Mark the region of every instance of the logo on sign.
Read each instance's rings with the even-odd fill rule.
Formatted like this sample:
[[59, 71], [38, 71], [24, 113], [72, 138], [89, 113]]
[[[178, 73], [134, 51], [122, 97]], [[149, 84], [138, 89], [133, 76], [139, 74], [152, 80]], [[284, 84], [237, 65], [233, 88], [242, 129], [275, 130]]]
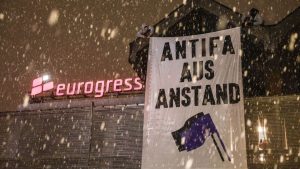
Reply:
[[172, 135], [175, 141], [179, 151], [185, 151], [183, 150], [190, 151], [200, 147], [204, 144], [206, 139], [210, 136], [211, 136], [219, 154], [222, 161], [224, 161], [224, 158], [216, 140], [214, 136], [214, 134], [216, 134], [222, 147], [224, 152], [226, 153], [228, 161], [232, 161], [228, 153], [217, 129], [210, 115], [208, 114], [204, 115], [202, 112], [193, 116], [186, 121], [183, 127], [176, 131], [172, 132]]
[[54, 84], [53, 81], [49, 81], [49, 77], [48, 75], [44, 75], [44, 76], [34, 79], [32, 83], [31, 96], [34, 96], [43, 92], [51, 90], [54, 88]]
[[62, 83], [56, 84], [55, 86], [53, 81], [50, 81], [49, 75], [44, 75], [44, 76], [34, 79], [32, 83], [32, 87], [30, 95], [34, 97], [45, 92], [53, 90], [54, 97], [55, 96], [63, 96], [86, 95], [92, 95], [95, 97], [101, 97], [106, 93], [115, 92], [115, 93], [119, 92], [138, 91], [143, 89], [143, 86], [141, 82], [140, 78], [136, 77], [123, 79], [105, 80], [90, 81], [84, 82]]

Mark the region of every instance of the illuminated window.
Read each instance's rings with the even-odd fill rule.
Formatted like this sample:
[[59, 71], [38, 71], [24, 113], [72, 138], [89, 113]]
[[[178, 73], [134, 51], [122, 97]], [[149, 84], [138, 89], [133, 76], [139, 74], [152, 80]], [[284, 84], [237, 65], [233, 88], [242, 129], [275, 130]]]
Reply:
[[268, 143], [267, 134], [267, 129], [266, 125], [267, 123], [267, 119], [263, 118], [265, 119], [262, 119], [258, 118], [258, 128], [257, 126], [258, 134], [258, 146], [259, 150], [263, 150], [267, 148]]
[[263, 153], [259, 155], [259, 161], [261, 162], [265, 162], [265, 157]]

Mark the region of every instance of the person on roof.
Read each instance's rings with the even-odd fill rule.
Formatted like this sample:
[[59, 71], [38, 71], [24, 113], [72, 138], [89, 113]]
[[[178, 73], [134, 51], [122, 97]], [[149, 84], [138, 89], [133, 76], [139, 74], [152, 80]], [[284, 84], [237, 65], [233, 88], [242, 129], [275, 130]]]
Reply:
[[263, 24], [263, 20], [260, 14], [258, 9], [254, 8], [252, 8], [249, 12], [248, 17], [247, 15], [244, 19], [243, 17], [243, 26], [258, 26]]
[[138, 51], [142, 49], [145, 45], [145, 44], [149, 43], [149, 37], [153, 34], [153, 30], [154, 30], [152, 26], [146, 25], [148, 24], [143, 23], [140, 30], [137, 32], [135, 41], [134, 42], [130, 44], [130, 62], [134, 62], [136, 59], [136, 55]]
[[139, 38], [149, 38], [153, 33], [153, 27], [148, 25], [144, 23], [143, 23], [140, 30], [137, 32], [136, 37]]

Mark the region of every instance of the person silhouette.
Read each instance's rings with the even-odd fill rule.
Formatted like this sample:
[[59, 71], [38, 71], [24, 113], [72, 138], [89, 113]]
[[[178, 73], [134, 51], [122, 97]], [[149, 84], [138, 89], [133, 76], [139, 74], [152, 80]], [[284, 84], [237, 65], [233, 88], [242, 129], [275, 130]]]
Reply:
[[249, 12], [247, 16], [244, 18], [243, 19], [243, 26], [256, 26], [261, 25], [263, 24], [263, 20], [260, 14], [258, 9], [254, 8], [252, 8]]
[[143, 23], [140, 30], [137, 32], [136, 37], [139, 38], [149, 38], [153, 33], [153, 27], [148, 25], [144, 23]]

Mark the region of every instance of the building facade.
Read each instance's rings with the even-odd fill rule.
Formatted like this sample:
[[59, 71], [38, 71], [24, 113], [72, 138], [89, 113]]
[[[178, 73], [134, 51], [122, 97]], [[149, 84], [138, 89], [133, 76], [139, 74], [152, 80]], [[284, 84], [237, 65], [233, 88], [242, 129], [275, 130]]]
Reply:
[[[300, 63], [299, 50], [300, 40], [299, 42], [300, 24], [299, 18], [300, 14], [300, 9], [299, 7], [278, 23], [274, 25], [246, 26], [242, 26], [242, 15], [223, 5], [215, 1], [195, 0], [188, 0], [186, 4], [179, 7], [172, 12], [164, 19], [154, 25], [154, 37], [169, 37], [184, 36], [207, 33], [234, 27], [241, 26], [242, 56], [244, 92], [245, 97], [296, 94], [300, 92], [299, 68]], [[129, 57], [129, 62], [142, 80], [146, 80], [147, 63], [149, 39], [143, 39], [139, 38], [131, 43], [131, 49]], [[134, 43], [139, 44], [138, 51], [134, 52], [132, 47]]]
[[0, 120], [1, 124], [0, 131], [0, 168], [40, 169], [44, 168], [51, 169], [57, 168], [66, 169], [80, 168], [115, 169], [119, 168], [136, 169], [140, 168], [141, 164], [143, 120], [143, 96], [132, 96], [121, 98], [107, 98], [95, 100], [90, 99], [86, 100], [64, 100], [53, 102], [32, 104], [25, 108], [21, 108], [20, 111], [0, 113]]
[[[23, 169], [41, 168], [40, 169], [66, 168], [133, 169], [141, 168], [143, 128], [144, 93], [135, 94], [124, 95], [94, 99], [77, 98], [73, 99], [48, 100], [43, 103], [33, 103], [14, 112], [0, 112], [0, 168]], [[246, 27], [242, 28], [243, 67], [245, 100], [245, 110], [247, 159], [249, 169], [270, 168], [298, 169], [300, 165], [300, 87], [299, 67], [300, 62], [299, 45], [300, 23], [299, 19], [300, 12], [298, 8], [276, 25], [266, 26]], [[154, 26], [155, 32], [153, 36], [181, 36], [206, 33], [241, 25], [241, 15], [215, 1], [195, 0], [188, 0], [186, 4], [181, 6], [172, 12], [164, 19]], [[148, 40], [138, 39], [139, 48], [136, 54], [130, 54], [129, 61], [141, 79], [146, 82]]]
[[[13, 169], [20, 168], [24, 169], [39, 168], [62, 168], [125, 169], [136, 169], [141, 168], [143, 129], [143, 124], [144, 94], [126, 96], [124, 97], [106, 98], [98, 99], [70, 100], [52, 101], [52, 102], [33, 104], [16, 112], [5, 112], [0, 114], [0, 120], [1, 124], [0, 131], [0, 168], [9, 168]], [[247, 152], [247, 160], [249, 169], [272, 168], [298, 169], [300, 165], [299, 153], [300, 127], [299, 122], [300, 116], [299, 112], [300, 108], [299, 100], [300, 96], [281, 96], [277, 97], [259, 97], [247, 98], [245, 101], [246, 140]], [[266, 145], [260, 143], [261, 138], [268, 141]], [[267, 129], [265, 133], [257, 129], [260, 127]]]
[[[300, 125], [299, 120], [299, 114], [300, 72], [300, 43], [299, 39], [300, 29], [300, 20], [299, 22], [300, 11], [299, 7], [275, 25], [243, 26], [242, 15], [223, 5], [215, 1], [195, 0], [189, 0], [186, 4], [179, 7], [158, 23], [154, 25], [154, 37], [167, 37], [186, 36], [207, 33], [234, 27], [241, 27], [242, 56], [242, 60], [244, 96], [246, 97], [245, 108], [246, 135], [248, 162], [249, 168], [299, 168], [300, 145], [298, 132], [294, 129]], [[131, 49], [129, 57], [129, 62], [142, 80], [146, 81], [149, 40], [139, 38], [131, 43]], [[134, 51], [137, 47], [133, 48], [134, 44], [138, 44], [138, 50]]]

